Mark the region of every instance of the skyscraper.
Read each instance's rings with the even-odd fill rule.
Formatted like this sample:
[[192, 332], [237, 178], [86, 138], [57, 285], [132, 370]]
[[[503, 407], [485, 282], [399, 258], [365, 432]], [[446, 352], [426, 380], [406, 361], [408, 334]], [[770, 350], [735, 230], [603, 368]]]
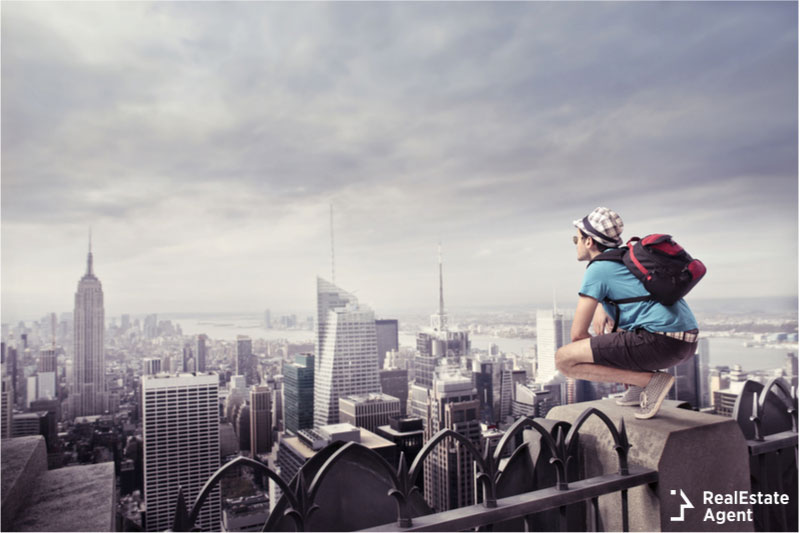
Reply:
[[4, 376], [2, 378], [2, 395], [0, 399], [2, 400], [2, 411], [0, 411], [0, 439], [10, 438], [12, 434], [13, 424], [13, 411], [14, 403], [10, 377]]
[[[219, 379], [215, 373], [194, 376], [190, 374], [149, 376], [142, 377], [144, 469], [144, 492], [147, 508], [146, 531], [164, 531], [172, 526], [179, 486], [182, 487], [185, 500], [190, 506], [206, 482], [220, 466], [220, 447], [218, 415], [218, 397]], [[206, 531], [218, 531], [220, 520], [220, 490], [218, 486], [210, 494], [198, 517], [197, 526]]]
[[[282, 432], [284, 427], [283, 402], [283, 388], [284, 380], [282, 375], [273, 376], [269, 384], [271, 388], [271, 423], [273, 431]], [[313, 393], [312, 395], [312, 402], [313, 400]], [[275, 438], [273, 434], [273, 440]]]
[[194, 360], [192, 348], [190, 344], [186, 343], [184, 346], [182, 354], [181, 369], [182, 372], [196, 372], [196, 365]]
[[431, 327], [418, 333], [416, 341], [417, 349], [414, 358], [414, 383], [410, 391], [407, 412], [412, 416], [421, 417], [426, 425], [429, 417], [430, 397], [436, 367], [441, 364], [456, 364], [469, 355], [470, 351], [470, 342], [468, 332], [448, 329], [448, 319], [444, 309], [443, 284], [443, 267], [440, 249], [439, 260], [439, 306], [438, 313], [431, 315], [430, 320]]
[[483, 421], [493, 424], [503, 422], [507, 416], [511, 416], [512, 387], [512, 371], [510, 367], [511, 361], [493, 360], [482, 360], [478, 364], [479, 371], [474, 371], [474, 378], [480, 405], [480, 411], [479, 418]]
[[207, 349], [207, 343], [208, 337], [204, 334], [199, 334], [197, 340], [196, 372], [200, 373], [206, 371]]
[[555, 360], [555, 354], [558, 348], [569, 343], [571, 339], [570, 332], [572, 319], [565, 313], [554, 310], [537, 310], [537, 359], [538, 367], [536, 371], [535, 380], [541, 383], [549, 382], [556, 375]]
[[144, 334], [146, 338], [154, 338], [158, 336], [158, 322], [156, 314], [150, 314], [145, 317], [143, 326]]
[[370, 308], [359, 304], [355, 297], [321, 278], [317, 278], [317, 303], [318, 311], [317, 356], [315, 364], [314, 411], [314, 427], [339, 423], [339, 398], [353, 394], [381, 393], [378, 371], [376, 330], [374, 314]]
[[145, 358], [143, 361], [143, 373], [146, 375], [154, 375], [160, 373], [162, 369], [162, 360], [159, 358]]
[[378, 368], [383, 370], [386, 354], [389, 351], [399, 349], [398, 329], [398, 321], [395, 319], [378, 319], [376, 323], [377, 346], [378, 352]]
[[[478, 418], [479, 403], [476, 390], [470, 377], [462, 375], [456, 370], [441, 367], [434, 377], [434, 385], [432, 389], [430, 417], [425, 428], [425, 440], [427, 441], [440, 430], [446, 428], [451, 429], [468, 438], [480, 450], [481, 427]], [[474, 504], [474, 459], [464, 446], [453, 442], [437, 445], [424, 464], [424, 496], [427, 502], [435, 511], [440, 512]]]
[[407, 412], [407, 405], [409, 393], [408, 370], [402, 369], [389, 369], [379, 371], [379, 377], [381, 385], [381, 389], [383, 393], [400, 399], [400, 416], [406, 416]]
[[698, 344], [696, 356], [697, 376], [697, 395], [699, 404], [696, 406], [700, 409], [712, 406], [712, 393], [710, 389], [710, 371], [709, 362], [710, 354], [709, 337], [703, 337], [698, 340]]
[[86, 416], [104, 413], [105, 407], [105, 365], [104, 342], [104, 309], [102, 285], [93, 272], [93, 258], [90, 239], [87, 260], [87, 271], [79, 282], [75, 297], [74, 320], [74, 357], [72, 383], [69, 394], [72, 401], [71, 417]]
[[797, 388], [798, 384], [798, 359], [795, 353], [791, 352], [787, 354], [784, 365], [783, 374], [789, 385]]
[[50, 399], [57, 398], [56, 381], [57, 368], [56, 347], [52, 346], [50, 347], [41, 349], [38, 364], [38, 370], [37, 374], [38, 382], [38, 393], [37, 398]]
[[296, 435], [299, 430], [313, 427], [314, 401], [314, 354], [297, 354], [293, 363], [284, 363], [282, 370], [283, 377], [284, 411], [284, 422], [286, 431]]
[[257, 384], [252, 357], [252, 340], [250, 337], [243, 335], [237, 335], [236, 374], [245, 377], [247, 386]]
[[18, 393], [20, 388], [19, 383], [19, 374], [21, 374], [19, 367], [18, 353], [15, 347], [9, 345], [6, 350], [6, 359], [5, 363], [6, 369], [6, 374], [9, 379], [10, 394], [12, 406], [13, 405], [21, 403]]
[[250, 390], [250, 450], [253, 457], [255, 457], [259, 454], [266, 454], [270, 452], [272, 447], [272, 431], [271, 398], [272, 392], [270, 388], [266, 386], [253, 386]]
[[525, 383], [516, 383], [515, 398], [512, 403], [512, 417], [517, 418], [522, 416], [539, 417], [544, 418], [552, 407], [560, 405], [562, 395], [561, 391], [565, 383], [551, 382], [546, 384], [532, 381]]

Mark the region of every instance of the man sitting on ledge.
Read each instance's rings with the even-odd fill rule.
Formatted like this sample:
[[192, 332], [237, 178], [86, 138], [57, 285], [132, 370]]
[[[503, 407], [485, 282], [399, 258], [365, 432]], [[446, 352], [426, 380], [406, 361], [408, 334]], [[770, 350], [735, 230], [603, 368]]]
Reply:
[[[571, 343], [559, 348], [555, 357], [556, 366], [565, 376], [592, 381], [624, 383], [628, 386], [625, 395], [616, 402], [621, 405], [640, 405], [636, 418], [645, 419], [653, 417], [658, 411], [674, 382], [674, 376], [658, 370], [672, 367], [692, 356], [696, 352], [698, 330], [695, 317], [683, 299], [670, 306], [665, 306], [651, 299], [619, 304], [619, 322], [617, 331], [610, 332], [614, 324], [609, 317], [614, 311], [607, 301], [649, 296], [644, 286], [622, 263], [614, 261], [592, 261], [607, 250], [619, 247], [622, 243], [623, 221], [617, 213], [607, 208], [599, 207], [582, 219], [573, 222], [578, 232], [572, 239], [577, 248], [577, 261], [591, 261], [585, 272], [571, 329]], [[592, 337], [588, 331], [591, 324], [596, 335]]]

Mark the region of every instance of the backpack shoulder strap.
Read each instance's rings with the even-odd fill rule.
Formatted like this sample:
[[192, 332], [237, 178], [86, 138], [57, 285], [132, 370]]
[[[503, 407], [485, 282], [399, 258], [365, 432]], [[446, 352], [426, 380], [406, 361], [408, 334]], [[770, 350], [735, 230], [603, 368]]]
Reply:
[[615, 312], [614, 321], [614, 325], [612, 331], [612, 333], [617, 331], [620, 315], [620, 304], [625, 304], [639, 302], [648, 301], [653, 299], [651, 295], [645, 295], [647, 296], [633, 297], [614, 300], [607, 297], [602, 301], [613, 307]]
[[623, 263], [623, 257], [627, 251], [627, 248], [613, 248], [601, 253], [591, 260], [586, 268], [595, 262], [600, 261], [612, 261], [616, 262]]

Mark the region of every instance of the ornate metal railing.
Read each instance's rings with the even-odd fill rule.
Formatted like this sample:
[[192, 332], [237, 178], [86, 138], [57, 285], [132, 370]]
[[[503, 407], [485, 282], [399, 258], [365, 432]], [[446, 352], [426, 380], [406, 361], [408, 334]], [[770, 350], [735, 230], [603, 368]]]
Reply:
[[[752, 492], [788, 494], [791, 504], [776, 506], [754, 506], [754, 520], [757, 531], [797, 531], [798, 469], [798, 401], [796, 389], [780, 378], [773, 378], [762, 388], [758, 382], [748, 381], [737, 404], [736, 417], [746, 437], [750, 456]], [[752, 397], [751, 415], [747, 416], [747, 397]]]
[[[568, 423], [520, 418], [504, 435], [494, 450], [487, 445], [483, 453], [466, 437], [450, 429], [440, 430], [420, 451], [409, 469], [402, 453], [397, 470], [375, 452], [357, 443], [335, 443], [321, 451], [316, 465], [305, 464], [291, 482], [287, 483], [261, 462], [241, 457], [226, 464], [211, 477], [197, 496], [191, 509], [186, 511], [183, 493], [179, 491], [173, 527], [174, 531], [193, 531], [198, 514], [206, 499], [226, 471], [232, 468], [249, 467], [267, 476], [277, 484], [285, 495], [261, 530], [284, 530], [290, 526], [300, 532], [320, 528], [331, 530], [332, 523], [312, 523], [325, 504], [320, 497], [320, 491], [326, 479], [341, 462], [369, 469], [372, 477], [381, 476], [389, 490], [361, 503], [367, 518], [349, 528], [382, 531], [464, 530], [524, 520], [532, 530], [538, 513], [548, 512], [559, 528], [597, 529], [601, 527], [598, 497], [619, 492], [622, 529], [628, 532], [628, 489], [658, 481], [658, 471], [628, 465], [629, 444], [623, 419], [616, 427], [607, 415], [595, 408], [589, 408], [581, 414], [571, 427]], [[481, 490], [482, 503], [435, 514], [423, 500], [417, 482], [426, 460], [437, 446], [444, 445], [444, 441], [455, 442], [464, 447], [475, 461], [475, 482]], [[581, 427], [592, 417], [598, 417], [610, 433], [618, 461], [618, 471], [580, 480], [580, 453], [578, 444]], [[506, 447], [520, 440], [524, 430], [533, 430], [539, 434], [540, 453], [534, 466], [526, 442], [516, 445], [503, 471], [500, 466]], [[396, 512], [394, 521], [380, 525], [381, 519], [391, 517], [391, 511], [369, 513], [370, 508], [383, 506], [387, 497], [394, 499]], [[534, 470], [550, 465], [555, 478], [526, 472], [520, 477], [514, 465], [526, 464]], [[522, 489], [506, 479], [515, 476], [535, 485], [532, 490]], [[583, 524], [574, 525], [574, 516], [584, 517], [585, 501], [589, 503], [591, 512]], [[336, 529], [348, 529], [347, 524], [337, 524]], [[578, 513], [569, 507], [577, 504], [581, 507]], [[339, 487], [338, 492], [346, 492], [349, 487]], [[549, 430], [542, 423], [555, 424]], [[498, 488], [505, 494], [498, 499]]]

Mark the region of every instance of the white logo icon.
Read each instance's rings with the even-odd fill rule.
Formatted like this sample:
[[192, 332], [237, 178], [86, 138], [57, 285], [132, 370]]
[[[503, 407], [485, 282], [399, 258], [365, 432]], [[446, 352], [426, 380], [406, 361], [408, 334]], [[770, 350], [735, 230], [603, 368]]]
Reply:
[[[681, 498], [683, 499], [685, 503], [680, 505], [680, 515], [677, 517], [670, 517], [670, 521], [684, 521], [684, 514], [686, 509], [693, 509], [694, 505], [690, 501], [682, 489], [679, 489]], [[671, 495], [676, 495], [677, 491], [672, 489], [670, 492]]]

